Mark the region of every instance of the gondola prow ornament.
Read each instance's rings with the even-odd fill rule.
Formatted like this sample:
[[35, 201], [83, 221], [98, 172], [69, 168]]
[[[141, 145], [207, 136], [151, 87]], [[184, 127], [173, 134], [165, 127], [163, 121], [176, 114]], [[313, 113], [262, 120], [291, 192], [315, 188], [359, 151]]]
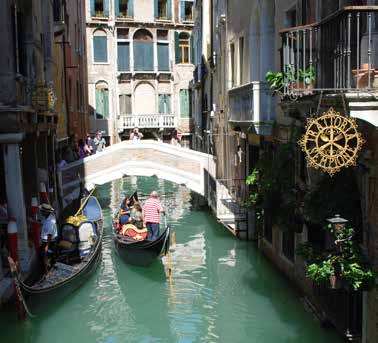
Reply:
[[320, 169], [332, 176], [343, 168], [355, 165], [360, 150], [365, 141], [359, 131], [355, 120], [344, 116], [337, 112], [331, 107], [329, 110], [318, 117], [307, 119], [306, 132], [298, 142], [304, 152], [305, 152], [308, 166], [316, 169]]

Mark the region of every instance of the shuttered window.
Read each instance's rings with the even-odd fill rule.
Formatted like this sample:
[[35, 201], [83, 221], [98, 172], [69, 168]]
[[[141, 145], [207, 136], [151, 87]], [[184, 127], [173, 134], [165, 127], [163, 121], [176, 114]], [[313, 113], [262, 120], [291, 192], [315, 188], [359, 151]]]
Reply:
[[96, 119], [108, 119], [109, 117], [109, 89], [105, 88], [96, 87]]
[[134, 69], [137, 71], [152, 71], [153, 69], [153, 62], [154, 54], [153, 43], [151, 42], [144, 42], [134, 41]]
[[192, 0], [181, 0], [180, 3], [180, 17], [181, 21], [193, 21], [194, 19], [194, 1]]
[[94, 36], [93, 39], [94, 63], [105, 63], [108, 61], [107, 50], [107, 37], [105, 36]]
[[159, 114], [170, 114], [171, 112], [171, 98], [170, 94], [160, 94], [159, 97]]
[[190, 90], [186, 89], [182, 89], [181, 91], [180, 89], [180, 117], [183, 118], [190, 118], [192, 110], [191, 109], [191, 94]]
[[131, 104], [131, 95], [129, 94], [121, 94], [119, 97], [120, 115], [127, 115], [132, 113]]
[[118, 42], [118, 71], [129, 71], [130, 69], [130, 44], [127, 42]]
[[109, 0], [90, 0], [90, 4], [91, 14], [92, 17], [108, 17], [109, 15]]
[[188, 33], [184, 32], [179, 33], [175, 31], [175, 51], [176, 57], [175, 59], [177, 64], [181, 63], [184, 64], [192, 63], [193, 55], [194, 55], [192, 47], [193, 46], [193, 42], [191, 38]]
[[156, 19], [169, 20], [172, 18], [172, 4], [171, 0], [154, 0], [154, 7], [155, 17]]
[[157, 44], [158, 62], [158, 70], [161, 71], [168, 71], [170, 70], [169, 65], [169, 44], [165, 43], [159, 43]]
[[126, 18], [133, 17], [134, 15], [134, 1], [132, 0], [115, 0], [114, 4], [115, 10], [115, 16], [121, 18]]

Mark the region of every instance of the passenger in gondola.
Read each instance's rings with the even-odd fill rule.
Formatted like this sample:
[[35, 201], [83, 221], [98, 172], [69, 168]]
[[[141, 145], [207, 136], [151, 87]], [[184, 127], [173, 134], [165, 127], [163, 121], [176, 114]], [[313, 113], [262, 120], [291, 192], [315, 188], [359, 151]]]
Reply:
[[120, 214], [119, 223], [121, 227], [129, 222], [131, 208], [130, 207], [131, 200], [130, 199], [127, 195], [121, 205], [120, 210]]
[[142, 206], [137, 202], [135, 202], [133, 207], [130, 212], [130, 214], [129, 223], [134, 224], [138, 229], [142, 229], [144, 225], [143, 224], [143, 213]]
[[42, 258], [46, 272], [51, 268], [55, 261], [54, 261], [56, 253], [56, 245], [58, 234], [56, 221], [55, 212], [54, 208], [50, 205], [45, 203], [40, 206], [40, 211], [42, 218], [41, 239], [42, 243], [41, 248], [41, 252]]

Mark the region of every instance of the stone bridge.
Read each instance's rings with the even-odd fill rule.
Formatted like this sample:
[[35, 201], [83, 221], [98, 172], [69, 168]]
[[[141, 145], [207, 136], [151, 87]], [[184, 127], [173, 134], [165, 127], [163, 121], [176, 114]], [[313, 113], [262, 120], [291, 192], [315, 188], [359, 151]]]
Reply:
[[91, 188], [96, 184], [103, 184], [123, 177], [128, 175], [145, 176], [154, 176], [180, 184], [184, 185], [199, 194], [206, 196], [205, 191], [209, 176], [215, 178], [215, 162], [213, 156], [192, 150], [168, 144], [150, 140], [144, 140], [137, 142], [125, 141], [106, 148], [104, 152], [93, 155], [81, 160], [71, 163], [58, 172], [61, 197], [64, 205], [70, 202], [77, 197], [80, 181], [78, 177], [79, 174], [87, 188]]
[[234, 234], [242, 238], [246, 235], [247, 213], [232, 196], [227, 188], [221, 181], [216, 179], [216, 164], [213, 156], [185, 148], [151, 140], [144, 140], [137, 142], [124, 141], [106, 148], [105, 151], [75, 162], [71, 163], [58, 171], [58, 182], [63, 208], [79, 196], [80, 177], [87, 188], [91, 189], [94, 185], [103, 184], [127, 176], [153, 176], [183, 185], [204, 197], [218, 219], [222, 223]]

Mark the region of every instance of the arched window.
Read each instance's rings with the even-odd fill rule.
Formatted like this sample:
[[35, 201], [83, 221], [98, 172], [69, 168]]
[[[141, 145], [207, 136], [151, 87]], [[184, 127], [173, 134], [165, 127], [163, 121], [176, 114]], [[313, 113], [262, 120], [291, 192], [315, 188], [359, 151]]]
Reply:
[[188, 33], [184, 32], [178, 33], [176, 31], [176, 63], [182, 63], [186, 64], [190, 63], [191, 59], [190, 54], [190, 36]]
[[97, 82], [95, 87], [96, 107], [96, 119], [108, 119], [109, 117], [109, 90], [108, 85], [107, 83], [103, 81], [98, 81], [100, 82]]
[[105, 32], [101, 30], [96, 30], [93, 35], [93, 62], [96, 63], [107, 63], [108, 61], [107, 41], [107, 37]]
[[137, 31], [134, 35], [133, 43], [134, 53], [134, 69], [137, 71], [152, 71], [154, 68], [154, 57], [153, 38], [152, 34], [146, 30], [142, 29]]

